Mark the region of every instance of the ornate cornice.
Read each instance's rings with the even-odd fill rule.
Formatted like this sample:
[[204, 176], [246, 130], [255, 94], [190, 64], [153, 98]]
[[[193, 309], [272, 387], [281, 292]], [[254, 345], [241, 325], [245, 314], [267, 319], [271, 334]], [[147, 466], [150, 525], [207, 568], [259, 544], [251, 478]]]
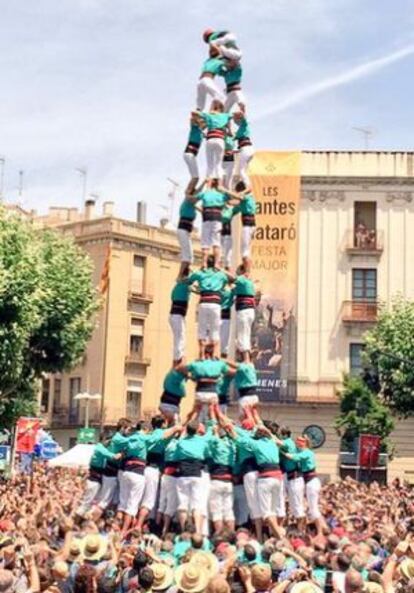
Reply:
[[393, 192], [387, 192], [386, 195], [386, 201], [390, 202], [399, 201], [404, 201], [410, 204], [413, 200], [413, 192], [409, 191], [395, 191]]
[[375, 177], [357, 176], [353, 177], [349, 176], [303, 176], [301, 179], [302, 188], [306, 188], [310, 186], [347, 186], [350, 188], [358, 187], [364, 189], [368, 189], [374, 186], [411, 186], [414, 190], [414, 177]]

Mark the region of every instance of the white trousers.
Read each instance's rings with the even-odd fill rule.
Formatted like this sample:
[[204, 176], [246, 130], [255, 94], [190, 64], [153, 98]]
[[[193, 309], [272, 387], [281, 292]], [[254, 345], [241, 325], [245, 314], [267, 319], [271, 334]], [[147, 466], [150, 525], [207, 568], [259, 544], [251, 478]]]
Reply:
[[243, 181], [246, 185], [249, 185], [249, 179], [247, 173], [247, 168], [250, 161], [253, 156], [254, 152], [253, 146], [249, 145], [241, 148], [239, 154], [239, 166], [240, 176]]
[[223, 260], [223, 264], [225, 268], [230, 268], [232, 263], [232, 258], [233, 240], [231, 235], [225, 235], [221, 237], [222, 256]]
[[90, 511], [94, 502], [97, 497], [101, 487], [101, 483], [93, 480], [87, 480], [84, 493], [82, 499], [81, 503], [77, 511], [77, 515], [83, 516]]
[[277, 515], [277, 509], [280, 509], [280, 498], [282, 494], [282, 480], [277, 478], [267, 477], [269, 478], [258, 478], [258, 497], [261, 516], [265, 519], [269, 517]]
[[127, 500], [127, 494], [128, 494], [125, 481], [123, 479], [123, 474], [124, 472], [120, 470], [119, 472], [118, 470], [118, 510], [125, 508], [126, 508]]
[[216, 480], [212, 479], [210, 483], [209, 510], [212, 521], [234, 521], [235, 517], [233, 507], [233, 486], [232, 482], [227, 482], [220, 480]]
[[212, 247], [221, 247], [221, 233], [222, 225], [221, 221], [208, 220], [202, 222], [201, 235], [201, 249], [209, 249]]
[[250, 253], [251, 249], [250, 249], [252, 238], [256, 227], [250, 226], [242, 226], [241, 235], [241, 254], [242, 258], [250, 258]]
[[233, 90], [235, 91], [230, 91], [227, 95], [225, 103], [224, 111], [228, 113], [231, 112], [232, 108], [240, 104], [246, 105], [246, 98], [242, 90]]
[[220, 336], [221, 308], [219, 304], [213, 303], [200, 303], [198, 310], [198, 340], [206, 340], [210, 339], [212, 341], [219, 342]]
[[197, 86], [196, 109], [204, 111], [208, 95], [213, 99], [218, 99], [224, 103], [225, 101], [225, 97], [214, 78], [207, 77], [203, 77], [199, 79]]
[[232, 184], [232, 180], [234, 168], [234, 161], [227, 161], [223, 160], [222, 167], [223, 167], [224, 175], [223, 179], [224, 181], [224, 186], [229, 189], [231, 189]]
[[118, 483], [117, 477], [115, 476], [113, 477], [103, 476], [102, 481], [102, 485], [98, 497], [98, 504], [101, 509], [106, 509], [111, 503], [115, 499], [115, 495]]
[[193, 250], [190, 233], [186, 230], [182, 229], [177, 229], [177, 237], [180, 248], [180, 261], [183, 262], [192, 263], [194, 258], [193, 255]]
[[144, 475], [129, 471], [123, 471], [120, 484], [122, 496], [120, 498], [120, 502], [118, 510], [134, 517], [136, 516], [145, 490], [145, 479]]
[[196, 178], [198, 179], [200, 177], [198, 164], [197, 155], [193, 154], [194, 153], [185, 152], [183, 157], [186, 164], [191, 178]]
[[247, 503], [249, 509], [249, 513], [252, 520], [256, 519], [261, 518], [261, 514], [259, 502], [258, 497], [258, 471], [252, 471], [247, 473], [243, 477], [243, 484], [245, 491]]
[[181, 315], [175, 314], [169, 314], [169, 322], [173, 335], [173, 360], [179, 360], [185, 355], [186, 340], [185, 321], [185, 317]]
[[206, 141], [206, 158], [207, 162], [206, 177], [209, 179], [214, 178], [221, 179], [223, 176], [223, 168], [222, 164], [224, 152], [224, 140], [220, 138], [211, 138]]
[[291, 514], [296, 518], [301, 518], [305, 517], [304, 500], [304, 481], [302, 477], [299, 477], [291, 480], [287, 480], [287, 490], [290, 509]]
[[176, 513], [178, 504], [177, 493], [177, 489], [176, 482], [177, 478], [169, 475], [163, 475], [161, 478], [159, 508], [159, 512], [168, 516], [173, 517]]
[[248, 508], [246, 495], [245, 490], [243, 485], [239, 484], [234, 487], [234, 509], [236, 525], [238, 526], [246, 524], [248, 520], [249, 516], [249, 512]]
[[251, 348], [251, 331], [255, 316], [255, 310], [251, 308], [236, 311], [236, 343], [238, 350], [242, 352], [249, 351]]
[[205, 480], [201, 477], [178, 477], [176, 484], [177, 488], [178, 508], [179, 511], [189, 511], [191, 512], [196, 511], [203, 514], [205, 509]]
[[229, 351], [230, 324], [230, 319], [221, 319], [220, 326], [220, 342], [221, 354], [227, 355]]
[[319, 496], [321, 485], [319, 478], [316, 477], [311, 480], [305, 484], [305, 488], [306, 496], [308, 507], [308, 512], [310, 519], [314, 520], [321, 517], [321, 513], [319, 509]]
[[158, 468], [150, 466], [147, 466], [144, 471], [145, 485], [144, 493], [142, 499], [140, 506], [145, 508], [149, 510], [153, 510], [156, 505], [160, 476], [160, 472]]

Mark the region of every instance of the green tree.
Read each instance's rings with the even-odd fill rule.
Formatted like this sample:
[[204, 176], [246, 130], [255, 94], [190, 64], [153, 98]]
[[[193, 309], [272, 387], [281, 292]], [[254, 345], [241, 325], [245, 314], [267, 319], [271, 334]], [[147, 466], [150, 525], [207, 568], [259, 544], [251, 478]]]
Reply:
[[383, 307], [380, 312], [378, 322], [374, 328], [365, 334], [364, 362], [367, 366], [366, 381], [373, 389], [381, 394], [383, 400], [395, 414], [401, 417], [406, 417], [414, 414], [414, 302], [405, 300], [400, 296], [392, 300], [390, 308]]
[[67, 238], [57, 232], [37, 230], [30, 224], [0, 207], [0, 426], [9, 427], [20, 414], [34, 413], [34, 400], [39, 379], [43, 373], [70, 370], [80, 359], [94, 328], [94, 315], [99, 305], [97, 294], [92, 282], [92, 264], [88, 256], [75, 245], [72, 239]]
[[340, 399], [340, 413], [335, 420], [335, 427], [341, 437], [341, 449], [347, 451], [353, 451], [355, 447], [355, 440], [362, 434], [372, 434], [380, 436], [382, 440], [382, 450], [391, 454], [393, 449], [389, 436], [394, 428], [394, 420], [390, 411], [387, 406], [382, 403], [378, 395], [371, 391], [362, 378], [358, 376], [354, 376], [345, 375], [344, 380], [343, 389], [338, 395]]

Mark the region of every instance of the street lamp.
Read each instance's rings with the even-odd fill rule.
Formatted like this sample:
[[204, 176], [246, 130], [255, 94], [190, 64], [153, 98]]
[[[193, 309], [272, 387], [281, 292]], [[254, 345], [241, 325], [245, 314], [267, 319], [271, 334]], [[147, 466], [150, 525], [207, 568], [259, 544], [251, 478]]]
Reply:
[[83, 400], [86, 402], [85, 411], [85, 419], [84, 428], [88, 428], [89, 426], [89, 409], [90, 401], [92, 400], [97, 401], [102, 399], [102, 395], [98, 393], [92, 394], [91, 394], [87, 392], [81, 392], [83, 393], [78, 393], [75, 397], [74, 395], [74, 400], [79, 401]]

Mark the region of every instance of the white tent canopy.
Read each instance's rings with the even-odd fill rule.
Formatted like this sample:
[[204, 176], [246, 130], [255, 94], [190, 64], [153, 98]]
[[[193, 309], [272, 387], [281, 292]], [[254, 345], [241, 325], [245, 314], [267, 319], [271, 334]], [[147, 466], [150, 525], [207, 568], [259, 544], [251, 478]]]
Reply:
[[60, 455], [56, 457], [48, 462], [49, 467], [88, 468], [94, 449], [94, 445], [88, 444], [77, 444], [77, 445]]

